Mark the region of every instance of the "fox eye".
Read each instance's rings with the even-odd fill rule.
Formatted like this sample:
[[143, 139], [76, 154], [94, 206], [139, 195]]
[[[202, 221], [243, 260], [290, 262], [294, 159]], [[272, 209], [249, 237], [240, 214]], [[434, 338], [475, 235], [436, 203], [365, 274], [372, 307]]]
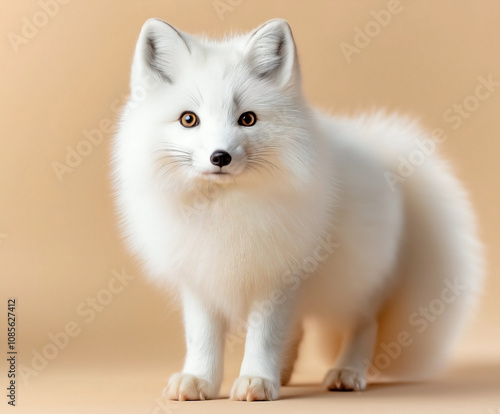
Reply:
[[244, 113], [239, 117], [238, 124], [242, 126], [248, 127], [252, 126], [257, 122], [257, 118], [255, 113], [250, 111]]
[[188, 111], [186, 111], [181, 115], [180, 120], [181, 125], [185, 127], [186, 128], [191, 128], [196, 126], [199, 124], [199, 120], [196, 114], [192, 112]]

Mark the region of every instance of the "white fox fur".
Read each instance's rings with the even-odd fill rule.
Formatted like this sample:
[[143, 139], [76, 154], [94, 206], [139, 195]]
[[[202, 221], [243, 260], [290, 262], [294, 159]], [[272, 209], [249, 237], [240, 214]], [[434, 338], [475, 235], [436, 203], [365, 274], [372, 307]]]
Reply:
[[[289, 26], [284, 20], [272, 20], [248, 34], [215, 41], [184, 34], [161, 20], [151, 19], [144, 24], [137, 45], [132, 70], [131, 95], [115, 139], [113, 160], [116, 198], [128, 244], [152, 279], [178, 292], [183, 304], [187, 351], [183, 371], [171, 377], [166, 392], [170, 398], [184, 400], [217, 398], [221, 382], [225, 334], [243, 320], [247, 321], [245, 351], [240, 374], [230, 393], [235, 400], [275, 400], [281, 383], [286, 383], [291, 375], [305, 317], [317, 320], [328, 342], [336, 332], [345, 336], [343, 351], [324, 379], [327, 389], [365, 389], [367, 374], [377, 379], [425, 379], [445, 362], [470, 310], [469, 306], [481, 284], [481, 255], [473, 215], [465, 193], [444, 162], [431, 153], [403, 179], [398, 171], [401, 159], [429, 144], [431, 138], [414, 123], [400, 117], [380, 114], [352, 119], [331, 118], [310, 107], [303, 95], [296, 50]], [[210, 163], [211, 153], [220, 150], [230, 154], [232, 162], [222, 167]], [[178, 121], [185, 110], [196, 114], [199, 123], [189, 129]], [[237, 124], [241, 113], [253, 111], [258, 119], [253, 127]]]

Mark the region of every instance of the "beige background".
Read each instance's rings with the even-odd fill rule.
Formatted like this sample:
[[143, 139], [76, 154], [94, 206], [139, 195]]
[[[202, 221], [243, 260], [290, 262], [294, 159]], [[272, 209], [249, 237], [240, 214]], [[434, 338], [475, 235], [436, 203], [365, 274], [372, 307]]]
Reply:
[[[439, 412], [500, 412], [499, 380], [500, 310], [500, 213], [500, 162], [500, 85], [455, 129], [443, 120], [443, 113], [473, 94], [481, 76], [500, 82], [500, 1], [400, 0], [401, 10], [348, 64], [340, 48], [342, 41], [352, 45], [356, 30], [375, 20], [371, 12], [387, 9], [389, 1], [183, 0], [72, 0], [44, 19], [41, 1], [1, 0], [0, 7], [1, 36], [0, 153], [0, 308], [0, 341], [6, 343], [6, 297], [17, 297], [19, 363], [32, 368], [32, 357], [51, 341], [47, 335], [62, 332], [69, 321], [77, 324], [81, 332], [70, 340], [68, 345], [34, 375], [18, 380], [18, 412], [167, 412], [155, 401], [169, 374], [181, 367], [184, 350], [179, 314], [162, 293], [144, 281], [136, 262], [127, 255], [116, 227], [111, 197], [108, 162], [111, 136], [108, 123], [116, 120], [116, 109], [128, 92], [129, 69], [134, 46], [142, 23], [149, 17], [161, 17], [185, 31], [220, 36], [230, 31], [247, 31], [274, 16], [289, 20], [299, 49], [306, 94], [313, 104], [334, 112], [349, 113], [383, 107], [418, 117], [426, 128], [444, 128], [449, 138], [439, 149], [452, 163], [471, 194], [488, 257], [488, 279], [476, 318], [462, 341], [454, 370], [440, 384], [373, 387], [364, 394], [322, 394], [317, 386], [294, 387], [284, 390], [285, 400], [269, 404], [239, 404], [223, 401], [167, 406], [178, 413], [208, 409], [218, 412], [238, 410], [256, 411], [329, 412], [335, 409], [390, 411], [404, 406]], [[113, 277], [113, 268], [136, 277], [88, 322], [86, 299], [101, 294]], [[58, 180], [52, 164], [65, 163], [68, 147], [91, 152]], [[323, 372], [313, 370], [305, 354], [294, 382], [319, 381]], [[224, 395], [236, 375], [241, 346], [229, 353]], [[105, 130], [103, 142], [90, 148], [82, 148], [85, 132], [98, 128]], [[13, 38], [32, 20], [42, 26], [28, 39], [13, 48]], [[0, 384], [7, 384], [4, 357]], [[221, 18], [215, 7], [229, 5]], [[411, 403], [417, 397], [420, 405]]]

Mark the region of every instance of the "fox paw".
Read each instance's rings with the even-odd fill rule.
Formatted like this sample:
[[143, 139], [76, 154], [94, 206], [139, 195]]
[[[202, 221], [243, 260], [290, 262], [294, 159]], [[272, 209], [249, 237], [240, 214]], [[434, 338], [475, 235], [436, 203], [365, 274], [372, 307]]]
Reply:
[[241, 401], [256, 401], [277, 400], [279, 393], [279, 384], [275, 384], [270, 380], [261, 377], [241, 376], [234, 382], [231, 392], [231, 399]]
[[333, 391], [360, 391], [366, 389], [366, 379], [364, 374], [356, 370], [348, 368], [344, 368], [340, 369], [331, 369], [326, 375], [323, 383], [328, 390]]
[[169, 399], [181, 401], [192, 400], [201, 400], [212, 399], [216, 397], [218, 392], [217, 388], [207, 380], [185, 373], [176, 373], [171, 376], [166, 387], [163, 392], [164, 396]]

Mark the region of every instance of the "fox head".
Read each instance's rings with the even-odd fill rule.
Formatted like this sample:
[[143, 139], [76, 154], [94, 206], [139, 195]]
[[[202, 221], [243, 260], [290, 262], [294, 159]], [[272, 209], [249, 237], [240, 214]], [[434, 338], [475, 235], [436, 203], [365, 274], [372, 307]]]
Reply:
[[[122, 119], [122, 129], [126, 129], [129, 157], [143, 157], [143, 167], [149, 169], [156, 180], [169, 189], [186, 190], [199, 182], [262, 187], [307, 181], [315, 153], [311, 149], [309, 111], [303, 97], [298, 59], [294, 40], [288, 23], [280, 19], [271, 20], [247, 34], [216, 41], [191, 36], [158, 19], [150, 19], [144, 24], [137, 43], [132, 67], [130, 100]], [[130, 162], [132, 169], [143, 168]]]

